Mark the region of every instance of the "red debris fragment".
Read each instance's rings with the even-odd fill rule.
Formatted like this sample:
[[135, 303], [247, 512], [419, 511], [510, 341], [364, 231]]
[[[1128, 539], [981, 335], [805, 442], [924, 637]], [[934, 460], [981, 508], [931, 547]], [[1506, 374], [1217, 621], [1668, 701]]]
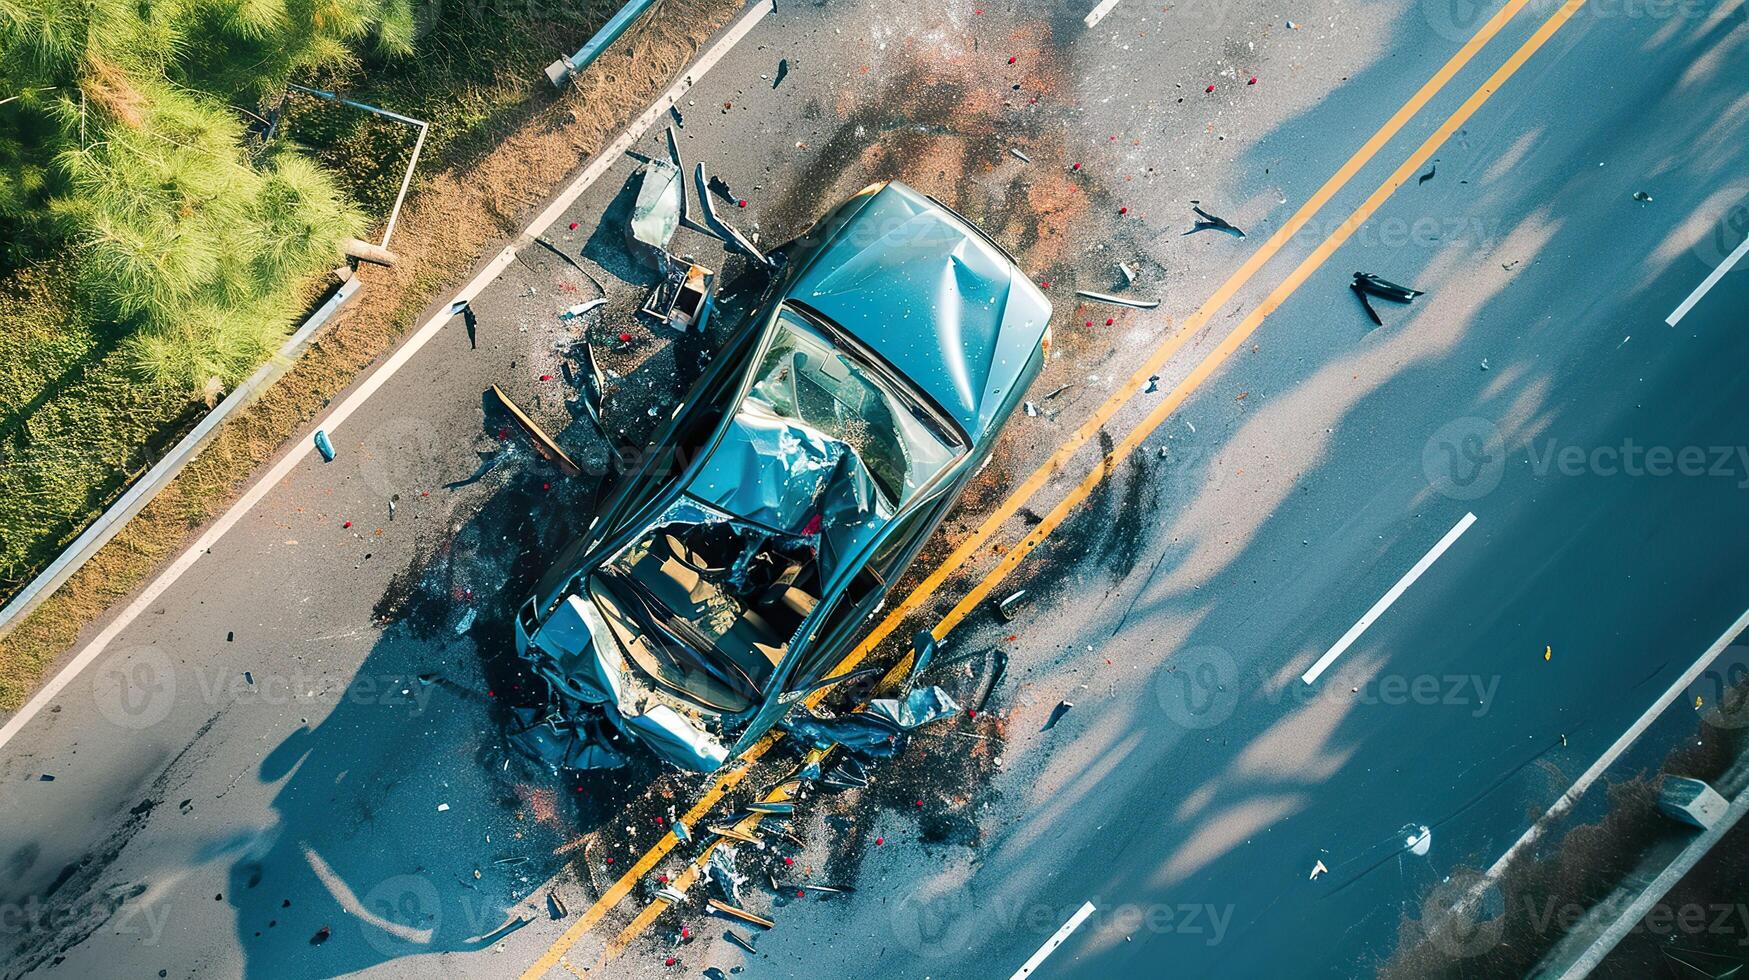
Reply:
[[878, 846], [884, 845], [884, 837], [877, 837], [874, 843]]
[[665, 966], [672, 966], [676, 965], [677, 961], [676, 957], [667, 957], [665, 960]]
[[1258, 81], [1257, 76], [1251, 76], [1246, 84], [1251, 85], [1256, 85]]
[[914, 802], [917, 807], [922, 807], [924, 804], [924, 800], [919, 799]]
[[1093, 328], [1095, 325], [1095, 321], [1091, 319], [1088, 319], [1085, 324], [1087, 328]]
[[1041, 289], [1049, 289], [1051, 284], [1049, 281], [1043, 281], [1039, 284]]
[[737, 202], [737, 206], [743, 209], [747, 207], [748, 203], [745, 199], [742, 199]]
[[1079, 171], [1083, 165], [1077, 161], [1076, 163], [1072, 164], [1071, 171]]
[[1212, 93], [1215, 89], [1215, 84], [1210, 84], [1205, 88], [1205, 93]]
[[1119, 212], [1120, 215], [1127, 215], [1129, 210], [1126, 205], [1125, 207], [1120, 207]]
[[683, 926], [680, 934], [682, 939], [691, 939], [690, 927]]
[[798, 890], [796, 893], [796, 898], [800, 899], [805, 898], [806, 894], [805, 890]]
[[969, 720], [975, 720], [977, 716], [977, 711], [974, 709], [968, 709], [967, 714]]
[[345, 528], [351, 528], [353, 523], [352, 521], [348, 520], [344, 521], [342, 527]]
[[664, 824], [665, 818], [659, 815], [654, 818], [654, 819], [657, 824], [660, 825]]
[[1017, 63], [1017, 57], [1011, 56], [1008, 60], [1008, 64], [1012, 65]]
[[658, 879], [659, 883], [666, 884], [669, 882], [669, 877], [665, 874], [659, 874]]
[[578, 229], [579, 225], [577, 222], [570, 222], [569, 225], [569, 229], [574, 231]]
[[613, 864], [615, 859], [610, 856], [606, 858], [606, 864]]
[[550, 490], [550, 483], [543, 482], [543, 490]]
[[1115, 318], [1108, 318], [1105, 325], [1107, 326], [1111, 326], [1115, 324]]
[[632, 335], [626, 331], [619, 334], [619, 339], [621, 343], [629, 343], [632, 339]]
[[786, 856], [784, 858], [784, 862], [786, 866], [793, 866], [794, 862], [793, 857]]
[[552, 379], [552, 375], [548, 374], [542, 374], [539, 379], [540, 381], [545, 382], [550, 382]]

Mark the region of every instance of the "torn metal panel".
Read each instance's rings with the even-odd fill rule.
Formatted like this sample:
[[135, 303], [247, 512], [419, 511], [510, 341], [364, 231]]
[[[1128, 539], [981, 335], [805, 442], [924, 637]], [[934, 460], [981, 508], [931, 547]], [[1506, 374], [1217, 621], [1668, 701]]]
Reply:
[[820, 749], [839, 744], [853, 754], [867, 758], [890, 758], [903, 749], [903, 736], [924, 725], [951, 717], [961, 709], [944, 690], [938, 687], [916, 689], [902, 701], [894, 699], [874, 699], [865, 710], [831, 718], [808, 715], [784, 721], [784, 726], [792, 735], [810, 742]]
[[543, 458], [558, 465], [567, 475], [576, 476], [582, 473], [581, 467], [564, 452], [551, 437], [502, 391], [495, 383], [491, 390], [519, 427], [529, 436], [536, 451]]
[[674, 709], [659, 703], [641, 714], [624, 717], [624, 724], [661, 758], [683, 769], [696, 772], [711, 772], [719, 768], [727, 756], [727, 749], [721, 743], [692, 725]]
[[893, 513], [862, 459], [846, 444], [810, 427], [779, 416], [751, 398], [688, 490], [720, 510], [795, 538], [817, 542], [821, 581], [831, 580], [842, 559], [854, 556]]
[[639, 188], [626, 231], [628, 249], [649, 266], [666, 272], [670, 259], [667, 248], [680, 225], [685, 204], [683, 175], [679, 167], [669, 160], [650, 159], [637, 170]]
[[1083, 298], [1098, 302], [1139, 309], [1154, 309], [1161, 305], [1159, 300], [1146, 300], [1122, 297], [1088, 290], [1077, 290], [1077, 294]]
[[960, 711], [959, 705], [940, 686], [914, 689], [904, 700], [888, 699], [875, 699], [870, 701], [865, 712], [886, 720], [899, 730], [908, 732], [924, 725], [952, 717]]

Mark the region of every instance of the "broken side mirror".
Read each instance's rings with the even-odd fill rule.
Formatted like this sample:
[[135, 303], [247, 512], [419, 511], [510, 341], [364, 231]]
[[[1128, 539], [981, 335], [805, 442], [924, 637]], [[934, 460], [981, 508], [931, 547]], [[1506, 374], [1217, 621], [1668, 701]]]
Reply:
[[907, 688], [911, 686], [930, 666], [938, 650], [938, 643], [931, 630], [919, 630], [913, 636], [913, 664], [906, 681]]

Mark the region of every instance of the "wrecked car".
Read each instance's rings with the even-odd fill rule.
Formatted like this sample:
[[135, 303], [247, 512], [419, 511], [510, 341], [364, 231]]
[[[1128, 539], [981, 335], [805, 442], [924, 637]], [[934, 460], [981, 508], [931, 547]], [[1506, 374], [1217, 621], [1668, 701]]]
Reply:
[[773, 251], [770, 285], [642, 456], [640, 468], [620, 481], [586, 530], [554, 563], [515, 616], [515, 647], [552, 689], [550, 712], [522, 744], [557, 769], [623, 764], [617, 745], [635, 741], [681, 769], [710, 773], [746, 751], [808, 693], [838, 681], [827, 676], [849, 653], [899, 577], [994, 448], [998, 432], [1044, 364], [1050, 342], [1051, 304], [1005, 251], [951, 209], [898, 182], [872, 185], [828, 213], [797, 239]]

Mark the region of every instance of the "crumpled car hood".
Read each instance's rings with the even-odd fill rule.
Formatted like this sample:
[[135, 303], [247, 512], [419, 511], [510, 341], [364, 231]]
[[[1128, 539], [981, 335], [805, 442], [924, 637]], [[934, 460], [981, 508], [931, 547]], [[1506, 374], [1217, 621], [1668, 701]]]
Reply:
[[1016, 385], [1048, 325], [1052, 308], [1035, 285], [1017, 273], [1000, 250], [941, 206], [903, 184], [894, 181], [878, 192], [817, 256], [795, 282], [789, 293], [855, 336], [921, 388], [974, 438], [988, 431], [1005, 396]]

